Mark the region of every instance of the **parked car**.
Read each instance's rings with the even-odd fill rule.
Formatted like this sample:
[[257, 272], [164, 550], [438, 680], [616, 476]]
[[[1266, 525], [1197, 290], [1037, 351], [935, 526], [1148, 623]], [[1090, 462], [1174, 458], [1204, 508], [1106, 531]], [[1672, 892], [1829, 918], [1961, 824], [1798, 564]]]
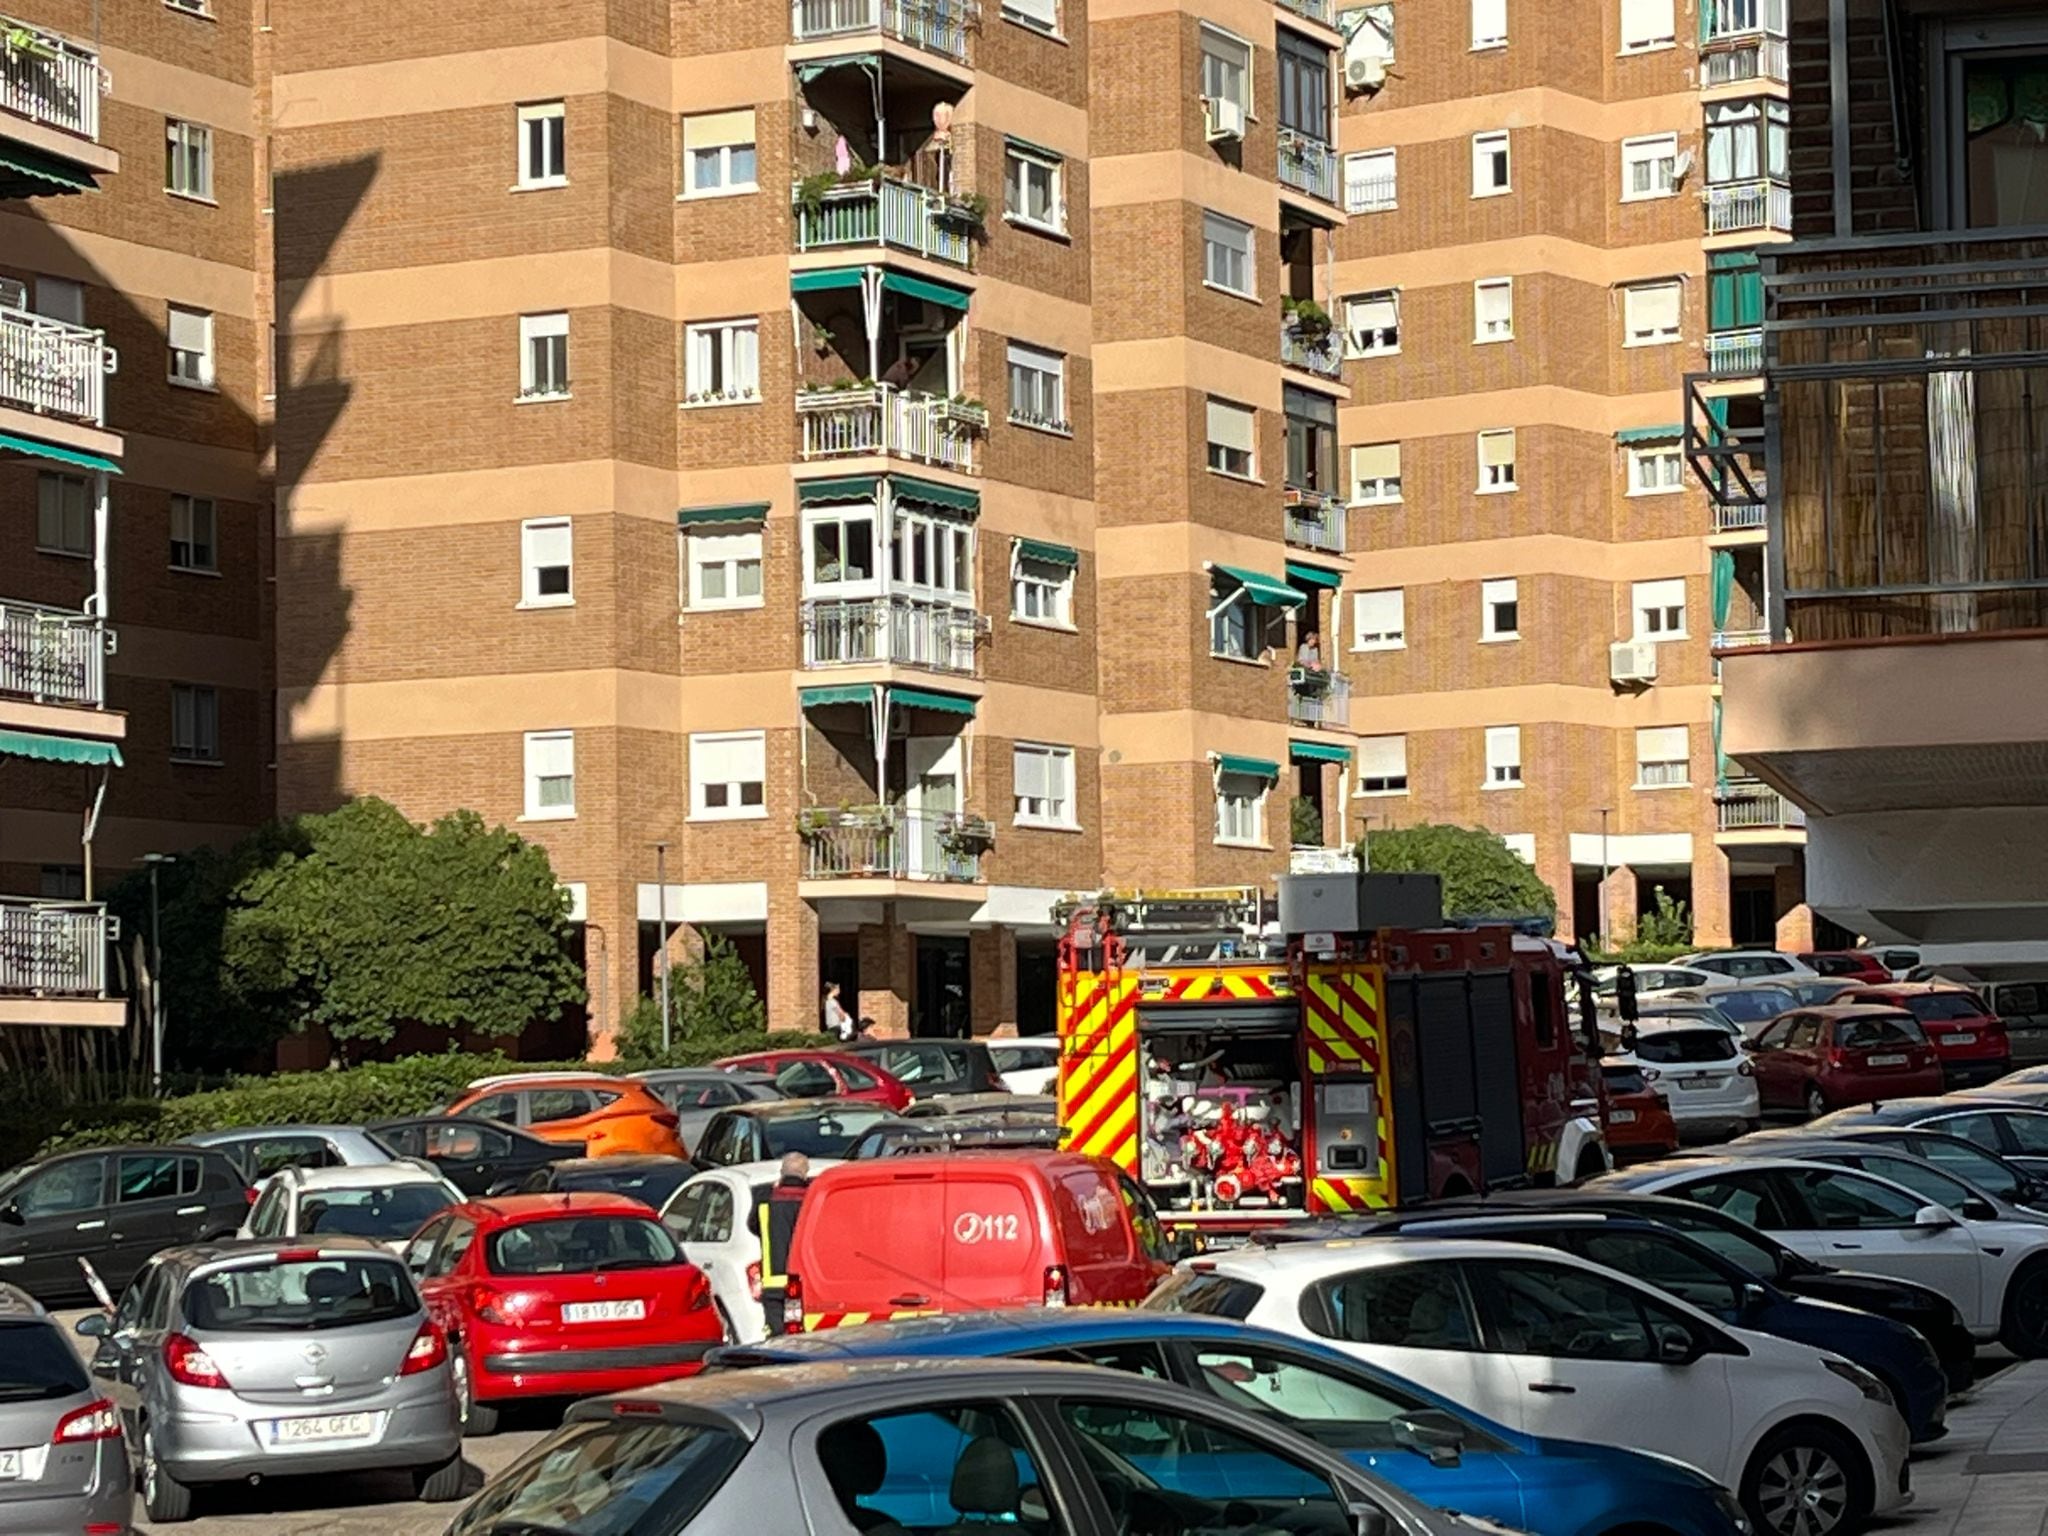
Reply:
[[[1639, 999], [1681, 988], [1697, 987], [1719, 979], [1716, 973], [1686, 966], [1652, 965], [1631, 966]], [[1594, 991], [1598, 999], [1612, 999], [1618, 991], [1619, 966], [1602, 966], [1592, 972]]]
[[768, 1075], [723, 1070], [709, 1066], [694, 1068], [662, 1068], [636, 1073], [637, 1079], [678, 1114], [678, 1136], [693, 1150], [700, 1142], [704, 1128], [719, 1109], [742, 1103], [767, 1101], [784, 1097]]
[[992, 1060], [1010, 1091], [1018, 1094], [1049, 1095], [1056, 1091], [1059, 1060], [1059, 1042], [1056, 1036], [1021, 1036], [1007, 1039], [991, 1039], [987, 1044]]
[[336, 1237], [308, 1247], [295, 1239], [176, 1247], [154, 1257], [127, 1289], [114, 1313], [89, 1312], [75, 1327], [98, 1341], [90, 1372], [119, 1409], [138, 1460], [145, 1513], [152, 1522], [171, 1523], [190, 1517], [195, 1487], [354, 1471], [411, 1470], [416, 1496], [432, 1503], [460, 1497], [463, 1475], [447, 1339], [429, 1317], [406, 1270], [387, 1249], [366, 1239]]
[[[763, 1253], [760, 1224], [761, 1207], [768, 1201], [780, 1173], [779, 1160], [715, 1167], [696, 1174], [677, 1190], [660, 1210], [661, 1219], [688, 1259], [702, 1271], [710, 1284], [724, 1339], [733, 1342], [752, 1342], [766, 1337], [768, 1325], [763, 1306]], [[828, 1159], [811, 1160], [812, 1178], [838, 1163]]]
[[1038, 1536], [1085, 1532], [1406, 1533], [1410, 1536], [1479, 1536], [1485, 1528], [1423, 1505], [1353, 1463], [1263, 1416], [1173, 1384], [1067, 1363], [932, 1359], [906, 1371], [901, 1361], [857, 1361], [730, 1372], [572, 1407], [561, 1430], [493, 1480], [452, 1525], [447, 1536], [571, 1529], [593, 1533], [653, 1529], [646, 1511], [658, 1509], [661, 1531], [705, 1533], [849, 1530], [911, 1536], [991, 1530]]
[[863, 1134], [847, 1151], [846, 1160], [974, 1149], [1004, 1149], [1018, 1151], [1034, 1148], [1058, 1151], [1067, 1135], [1056, 1119], [1037, 1115], [1018, 1116], [987, 1111], [968, 1114], [917, 1118], [885, 1122]]
[[1728, 1020], [1743, 1038], [1752, 1040], [1764, 1024], [1801, 1004], [1791, 985], [1792, 978], [1758, 981], [1720, 981], [1702, 987], [1684, 989], [1667, 995], [1660, 1001], [1667, 1005], [1682, 1002], [1711, 1007]]
[[1822, 1131], [1808, 1125], [1764, 1132], [1732, 1144], [1727, 1150], [1749, 1156], [1750, 1144], [1767, 1154], [1789, 1155], [1789, 1147], [1824, 1136], [1830, 1144], [1894, 1149], [1927, 1161], [2012, 1206], [2048, 1214], [2048, 1189], [2035, 1177], [2002, 1156], [1964, 1138], [1931, 1129], [1879, 1126]]
[[1976, 1218], [1931, 1201], [1908, 1187], [1857, 1170], [1795, 1159], [1723, 1158], [1674, 1162], [1608, 1175], [1599, 1182], [1620, 1188], [1670, 1195], [1723, 1210], [1811, 1257], [1932, 1287], [1953, 1300], [1973, 1334], [2029, 1359], [2048, 1355], [2048, 1224], [2032, 1218], [2003, 1220], [1995, 1209]]
[[1908, 1430], [1884, 1385], [1867, 1371], [1834, 1355], [1746, 1329], [1731, 1329], [1675, 1298], [1567, 1253], [1533, 1251], [1523, 1243], [1415, 1239], [1398, 1242], [1302, 1243], [1251, 1249], [1187, 1262], [1144, 1303], [1149, 1310], [1221, 1313], [1297, 1336], [1305, 1333], [1531, 1434], [1576, 1437], [1676, 1457], [1736, 1490], [1749, 1519], [1770, 1536], [1835, 1536], [1901, 1505], [1907, 1497]]
[[909, 1088], [915, 1099], [952, 1095], [1005, 1093], [1009, 1090], [986, 1042], [975, 1040], [920, 1038], [914, 1039], [862, 1040], [849, 1047], [852, 1053], [877, 1066]]
[[1863, 983], [1855, 978], [1840, 976], [1821, 976], [1810, 978], [1780, 978], [1771, 984], [1789, 993], [1798, 1006], [1812, 1006], [1832, 1002], [1850, 1000], [1844, 995]]
[[295, 1167], [284, 1169], [263, 1182], [238, 1234], [243, 1238], [270, 1239], [347, 1236], [367, 1238], [399, 1251], [432, 1216], [463, 1199], [463, 1192], [427, 1165], [387, 1162], [380, 1165], [314, 1169]]
[[223, 1152], [189, 1146], [129, 1146], [58, 1154], [0, 1174], [0, 1274], [49, 1307], [89, 1304], [95, 1299], [78, 1261], [86, 1259], [111, 1291], [118, 1293], [151, 1255], [168, 1246], [232, 1236], [247, 1214], [252, 1193], [239, 1167]]
[[1939, 983], [1887, 983], [1877, 986], [1860, 986], [1844, 992], [1839, 1000], [1846, 1003], [1868, 1003], [1904, 1010], [1915, 1018], [1938, 1056], [1947, 1088], [1957, 1088], [1989, 1083], [2011, 1071], [2011, 1048], [2004, 1025], [1974, 991]]
[[857, 1138], [881, 1125], [911, 1125], [877, 1104], [835, 1098], [790, 1100], [736, 1106], [718, 1113], [707, 1127], [695, 1160], [701, 1168], [777, 1160], [791, 1151], [802, 1152], [811, 1158], [844, 1158]]
[[571, 1193], [468, 1202], [441, 1214], [416, 1236], [404, 1255], [436, 1322], [448, 1336], [454, 1385], [465, 1435], [489, 1435], [497, 1428], [500, 1405], [511, 1398], [584, 1395], [627, 1389], [695, 1372], [721, 1334], [708, 1282], [683, 1256], [654, 1213], [637, 1201], [601, 1194]]
[[1646, 1082], [1641, 1066], [1634, 1058], [1608, 1057], [1601, 1064], [1608, 1108], [1605, 1137], [1608, 1150], [1617, 1165], [1662, 1156], [1679, 1148], [1678, 1130], [1668, 1100]]
[[1893, 979], [1907, 979], [1907, 974], [1921, 964], [1921, 953], [1918, 949], [1884, 946], [1878, 948], [1876, 952], [1880, 960], [1889, 970]]
[[905, 1118], [915, 1121], [954, 1120], [972, 1117], [1006, 1116], [1017, 1124], [1058, 1119], [1057, 1098], [1045, 1095], [1021, 1095], [1005, 1090], [987, 1093], [957, 1093], [917, 1099], [902, 1112]]
[[[1903, 1147], [1855, 1137], [1832, 1138], [1810, 1133], [1765, 1141], [1742, 1138], [1715, 1151], [1726, 1155], [1789, 1158], [1859, 1169], [1908, 1188], [1927, 1199], [1972, 1220], [2011, 1220], [2048, 1223], [2048, 1213], [2031, 1209], [1966, 1176], [1956, 1167], [1940, 1165]], [[2009, 1175], [2031, 1193], [2031, 1185], [2018, 1170], [1960, 1140], [1955, 1145], [1980, 1158], [1994, 1170], [1994, 1185], [2000, 1173]]]
[[551, 1162], [580, 1157], [580, 1149], [572, 1144], [549, 1141], [516, 1129], [486, 1121], [429, 1116], [378, 1123], [370, 1130], [398, 1155], [425, 1159], [468, 1196], [481, 1196], [504, 1183], [521, 1182], [532, 1170]]
[[372, 1132], [352, 1125], [255, 1127], [199, 1132], [184, 1138], [184, 1143], [223, 1151], [236, 1162], [251, 1186], [286, 1167], [320, 1168], [388, 1163], [396, 1152]]
[[1715, 1481], [1675, 1461], [1623, 1449], [1530, 1436], [1317, 1341], [1203, 1315], [1040, 1309], [875, 1324], [716, 1350], [709, 1371], [883, 1358], [1011, 1358], [1086, 1362], [1149, 1379], [1172, 1381], [1300, 1433], [1425, 1503], [1545, 1536], [1573, 1536], [1651, 1528], [1679, 1534], [1739, 1531], [1740, 1509]]
[[19, 1287], [0, 1283], [0, 1531], [87, 1533], [91, 1536], [128, 1536], [132, 1529], [133, 1483], [120, 1414], [114, 1402], [97, 1391], [71, 1342], [40, 1303]]
[[484, 1089], [465, 1094], [449, 1107], [448, 1115], [488, 1120], [525, 1129], [543, 1140], [576, 1146], [580, 1155], [597, 1157], [628, 1153], [651, 1153], [683, 1158], [687, 1152], [677, 1133], [678, 1115], [648, 1089], [631, 1080], [595, 1074], [580, 1078], [557, 1078]]
[[1813, 1128], [1834, 1131], [1882, 1127], [1925, 1129], [1957, 1136], [1992, 1151], [2037, 1178], [2048, 1179], [2048, 1106], [2036, 1107], [2000, 1101], [1979, 1091], [1938, 1097], [1902, 1098], [1840, 1110], [1812, 1123]]
[[1608, 1059], [1635, 1063], [1644, 1081], [1665, 1098], [1682, 1137], [1720, 1137], [1754, 1128], [1760, 1117], [1758, 1087], [1751, 1063], [1733, 1034], [1713, 1025], [1648, 1018], [1635, 1025], [1632, 1049]]
[[1877, 954], [1866, 950], [1804, 952], [1797, 957], [1820, 976], [1852, 978], [1868, 982], [1882, 983], [1892, 979], [1893, 972]]
[[1976, 989], [2005, 1026], [2015, 1065], [2048, 1062], [2048, 980], [2014, 980], [1985, 981], [1976, 984]]
[[794, 1049], [754, 1053], [724, 1059], [716, 1064], [727, 1069], [766, 1074], [784, 1097], [795, 1099], [830, 1097], [875, 1104], [897, 1112], [908, 1106], [913, 1096], [911, 1089], [875, 1063], [844, 1052], [818, 1049]]
[[1785, 976], [1809, 977], [1818, 974], [1803, 960], [1785, 952], [1760, 949], [1737, 949], [1700, 953], [1679, 957], [1676, 965], [1738, 979], [1755, 979]]
[[565, 1159], [536, 1168], [514, 1189], [499, 1193], [532, 1193], [591, 1192], [611, 1194], [638, 1201], [657, 1212], [686, 1180], [698, 1172], [696, 1165], [686, 1160], [654, 1155], [623, 1155], [614, 1157]]
[[1943, 1073], [1937, 1054], [1927, 1043], [1918, 1022], [1902, 1011], [1863, 1003], [1796, 1010], [1771, 1022], [1747, 1046], [1764, 1108], [1803, 1108], [1809, 1116], [1819, 1116], [1839, 1106], [1941, 1091]]
[[847, 1162], [814, 1180], [805, 1198], [788, 1265], [790, 1295], [801, 1299], [806, 1329], [909, 1313], [967, 1311], [1032, 1304], [1053, 1306], [1134, 1303], [1170, 1268], [1176, 1251], [1143, 1189], [1107, 1159], [1060, 1152], [970, 1152]]

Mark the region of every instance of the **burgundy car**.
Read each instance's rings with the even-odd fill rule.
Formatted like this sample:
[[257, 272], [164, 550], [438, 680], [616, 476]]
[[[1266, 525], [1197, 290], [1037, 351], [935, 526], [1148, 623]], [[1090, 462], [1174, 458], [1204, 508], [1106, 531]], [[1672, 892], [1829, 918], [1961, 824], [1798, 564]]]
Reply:
[[1843, 977], [1873, 984], [1884, 984], [1892, 980], [1892, 974], [1878, 955], [1867, 951], [1851, 950], [1802, 953], [1798, 957], [1822, 977]]
[[1812, 1116], [1854, 1104], [1942, 1093], [1944, 1086], [1942, 1065], [1914, 1017], [1901, 1009], [1870, 1004], [1834, 1004], [1790, 1011], [1766, 1027], [1749, 1046], [1763, 1108], [1803, 1108]]
[[1952, 1089], [1986, 1084], [2006, 1074], [2012, 1067], [2011, 1045], [2006, 1026], [1974, 991], [1951, 984], [1922, 982], [1860, 987], [1841, 993], [1841, 1001], [1879, 1004], [1908, 1011], [1920, 1023], [1943, 1066], [1947, 1086]]

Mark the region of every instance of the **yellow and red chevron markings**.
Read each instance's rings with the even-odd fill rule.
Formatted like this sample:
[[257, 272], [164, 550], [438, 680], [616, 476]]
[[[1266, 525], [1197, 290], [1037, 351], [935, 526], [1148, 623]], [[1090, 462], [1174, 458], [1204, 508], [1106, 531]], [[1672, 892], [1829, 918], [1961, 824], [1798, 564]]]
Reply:
[[1136, 1009], [1138, 977], [1114, 971], [1072, 973], [1062, 978], [1059, 1095], [1061, 1122], [1068, 1129], [1067, 1148], [1107, 1158], [1134, 1175], [1139, 1171], [1138, 1120], [1141, 1090]]
[[1308, 1064], [1311, 1075], [1367, 1071], [1373, 1075], [1376, 1095], [1375, 1134], [1377, 1145], [1376, 1170], [1372, 1177], [1318, 1175], [1309, 1184], [1310, 1209], [1343, 1214], [1390, 1205], [1388, 1191], [1394, 1187], [1388, 1075], [1383, 1069], [1385, 1033], [1380, 1009], [1384, 973], [1376, 968], [1352, 966], [1339, 968], [1310, 968], [1304, 976], [1303, 992]]

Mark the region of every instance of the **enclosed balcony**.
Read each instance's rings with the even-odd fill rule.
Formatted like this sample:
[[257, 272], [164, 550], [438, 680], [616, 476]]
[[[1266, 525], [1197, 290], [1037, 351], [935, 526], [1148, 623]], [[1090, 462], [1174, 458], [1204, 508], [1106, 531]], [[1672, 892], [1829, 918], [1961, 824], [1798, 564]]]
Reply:
[[978, 641], [985, 624], [973, 608], [946, 601], [896, 596], [851, 599], [806, 599], [802, 619], [804, 644], [803, 665], [810, 669], [855, 666], [903, 665], [970, 677], [979, 673]]
[[962, 64], [971, 63], [970, 37], [982, 18], [977, 0], [793, 0], [792, 27], [796, 42], [880, 37], [892, 39]]
[[35, 415], [99, 428], [105, 421], [105, 379], [115, 371], [117, 359], [103, 332], [49, 318], [21, 309], [0, 307], [0, 407], [13, 407]]
[[919, 391], [876, 385], [850, 388], [821, 388], [799, 391], [795, 406], [802, 425], [802, 457], [807, 460], [885, 455], [965, 473], [975, 473], [975, 445], [988, 428], [988, 410], [978, 403]]
[[1336, 497], [1296, 492], [1285, 508], [1285, 541], [1292, 546], [1329, 553], [1343, 553], [1346, 548], [1346, 505]]
[[16, 603], [0, 603], [0, 697], [75, 708], [102, 709], [106, 704], [105, 659], [114, 635], [102, 621], [90, 615]]
[[1292, 307], [1280, 327], [1280, 358], [1284, 365], [1300, 369], [1326, 379], [1340, 379], [1342, 372], [1342, 351], [1341, 342], [1327, 313], [1312, 302], [1304, 307]]
[[1334, 0], [1277, 0], [1284, 8], [1305, 19], [1329, 27], [1336, 27], [1336, 8]]
[[978, 203], [878, 172], [841, 179], [828, 171], [796, 184], [792, 191], [798, 252], [880, 246], [963, 268], [970, 264], [974, 234], [983, 220]]
[[10, 16], [0, 15], [0, 144], [0, 198], [70, 193], [93, 188], [96, 176], [117, 169], [118, 155], [100, 143], [100, 103], [110, 84], [94, 47]]
[[1278, 134], [1277, 175], [1281, 184], [1332, 206], [1340, 204], [1339, 158], [1331, 145], [1307, 134], [1282, 127]]
[[798, 826], [804, 849], [803, 878], [811, 880], [888, 879], [976, 885], [983, 880], [982, 864], [995, 839], [990, 819], [957, 811], [916, 810], [900, 804], [874, 804], [802, 813]]
[[1762, 79], [1786, 84], [1789, 80], [1786, 17], [1787, 0], [1702, 0], [1701, 19], [1702, 85], [1712, 87]]
[[1791, 193], [1789, 185], [1782, 181], [1760, 178], [1710, 186], [1706, 190], [1706, 222], [1708, 235], [1766, 232], [1789, 232], [1791, 228]]

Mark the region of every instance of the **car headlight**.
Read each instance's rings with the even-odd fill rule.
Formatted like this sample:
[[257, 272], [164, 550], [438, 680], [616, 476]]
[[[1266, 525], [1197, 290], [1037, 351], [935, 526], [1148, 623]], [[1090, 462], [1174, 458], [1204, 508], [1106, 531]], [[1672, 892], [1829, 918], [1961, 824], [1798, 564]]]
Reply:
[[1875, 1403], [1896, 1408], [1892, 1395], [1883, 1382], [1871, 1372], [1848, 1361], [1832, 1358], [1824, 1358], [1822, 1363], [1829, 1372], [1858, 1389], [1866, 1399]]

